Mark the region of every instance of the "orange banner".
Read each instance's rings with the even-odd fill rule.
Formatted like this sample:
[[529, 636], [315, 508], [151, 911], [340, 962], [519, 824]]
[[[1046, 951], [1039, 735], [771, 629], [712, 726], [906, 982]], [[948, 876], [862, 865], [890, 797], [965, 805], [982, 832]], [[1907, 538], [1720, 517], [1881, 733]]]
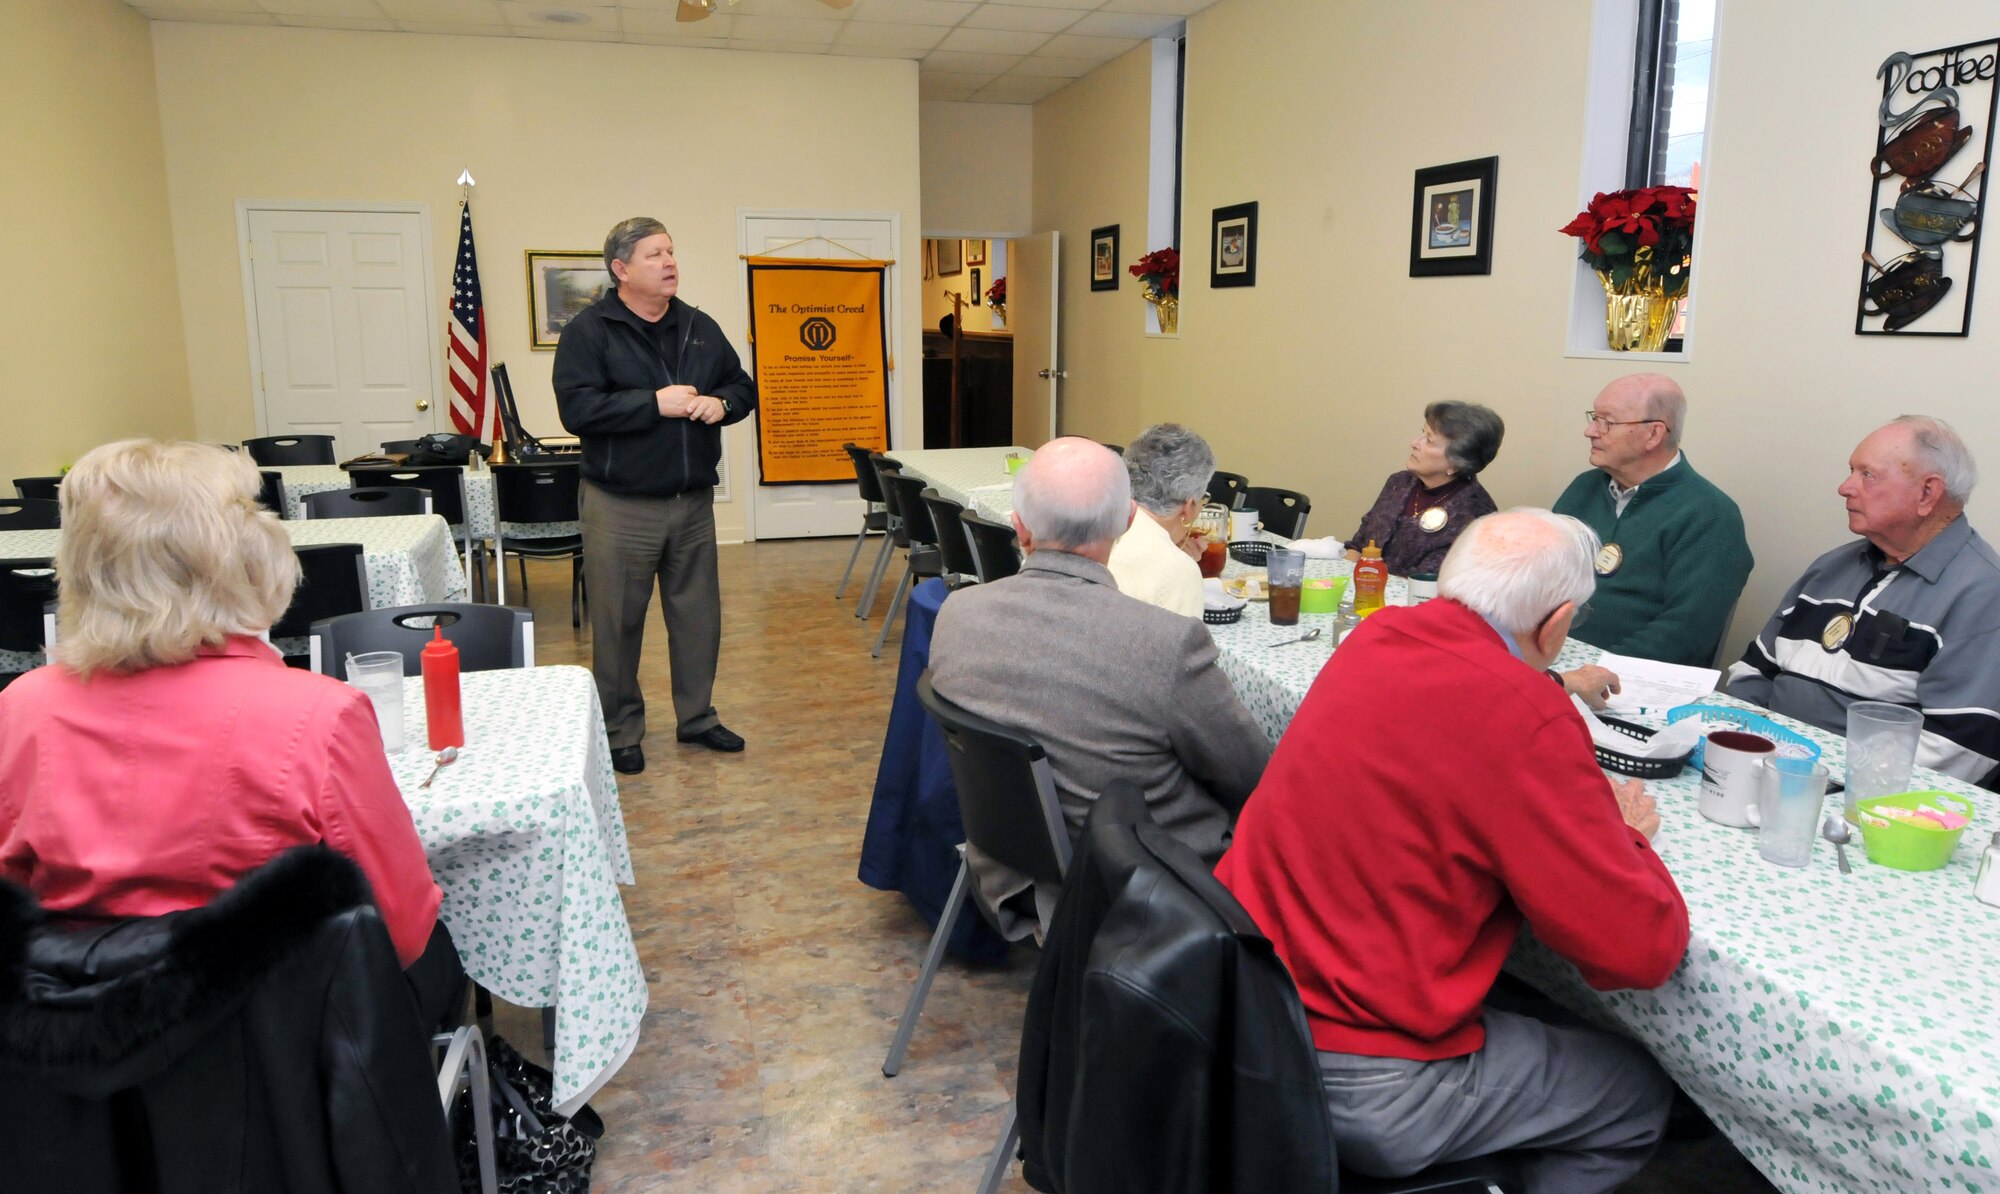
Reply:
[[889, 401], [884, 301], [886, 262], [748, 257], [751, 340], [758, 395], [757, 428], [760, 484], [854, 483], [854, 464], [842, 445], [851, 442], [880, 452], [888, 449]]

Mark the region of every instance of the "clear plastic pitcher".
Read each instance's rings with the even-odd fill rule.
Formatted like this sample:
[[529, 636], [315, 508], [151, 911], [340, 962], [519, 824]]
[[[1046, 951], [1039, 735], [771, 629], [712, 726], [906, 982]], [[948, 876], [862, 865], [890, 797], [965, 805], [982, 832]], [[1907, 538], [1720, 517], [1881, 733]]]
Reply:
[[1772, 757], [1761, 760], [1762, 785], [1757, 804], [1748, 810], [1751, 822], [1758, 827], [1758, 848], [1761, 858], [1788, 867], [1805, 867], [1817, 834], [1820, 809], [1830, 775], [1826, 766], [1804, 758]]

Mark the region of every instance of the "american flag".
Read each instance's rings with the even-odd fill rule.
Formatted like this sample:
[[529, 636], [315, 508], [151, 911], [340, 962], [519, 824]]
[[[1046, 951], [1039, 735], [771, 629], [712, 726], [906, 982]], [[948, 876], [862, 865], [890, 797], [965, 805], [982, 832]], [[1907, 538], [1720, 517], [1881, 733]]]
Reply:
[[462, 205], [461, 227], [455, 266], [452, 318], [447, 324], [450, 339], [449, 370], [453, 395], [450, 401], [451, 420], [458, 431], [485, 440], [491, 438], [488, 426], [487, 340], [484, 325], [483, 302], [477, 267], [469, 202]]

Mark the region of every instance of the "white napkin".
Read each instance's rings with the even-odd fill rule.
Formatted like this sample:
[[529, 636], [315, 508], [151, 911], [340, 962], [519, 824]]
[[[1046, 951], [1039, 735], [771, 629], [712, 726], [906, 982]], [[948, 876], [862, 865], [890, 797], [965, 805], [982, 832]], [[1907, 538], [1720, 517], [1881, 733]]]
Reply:
[[1294, 540], [1281, 546], [1302, 552], [1310, 559], [1339, 559], [1343, 557], [1345, 549], [1344, 544], [1335, 537], [1327, 536], [1323, 538]]
[[1218, 578], [1204, 578], [1203, 583], [1205, 607], [1214, 610], [1226, 610], [1241, 609], [1247, 605], [1246, 600], [1228, 595], [1223, 588], [1223, 581]]
[[1604, 724], [1580, 697], [1571, 696], [1573, 704], [1584, 718], [1595, 745], [1630, 757], [1642, 759], [1663, 759], [1681, 756], [1692, 750], [1705, 731], [1701, 718], [1689, 718], [1663, 728], [1648, 739], [1640, 740]]

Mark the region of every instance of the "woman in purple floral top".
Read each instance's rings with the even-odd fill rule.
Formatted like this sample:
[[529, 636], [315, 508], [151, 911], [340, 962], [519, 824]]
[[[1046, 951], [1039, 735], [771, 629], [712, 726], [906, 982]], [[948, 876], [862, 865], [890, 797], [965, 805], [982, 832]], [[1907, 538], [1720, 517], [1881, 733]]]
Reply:
[[1371, 539], [1381, 550], [1392, 575], [1435, 574], [1459, 533], [1473, 520], [1498, 509], [1476, 477], [1495, 457], [1505, 432], [1503, 420], [1483, 405], [1452, 401], [1431, 403], [1425, 410], [1425, 429], [1412, 442], [1405, 468], [1389, 477], [1375, 502], [1347, 541], [1349, 560], [1354, 560]]

